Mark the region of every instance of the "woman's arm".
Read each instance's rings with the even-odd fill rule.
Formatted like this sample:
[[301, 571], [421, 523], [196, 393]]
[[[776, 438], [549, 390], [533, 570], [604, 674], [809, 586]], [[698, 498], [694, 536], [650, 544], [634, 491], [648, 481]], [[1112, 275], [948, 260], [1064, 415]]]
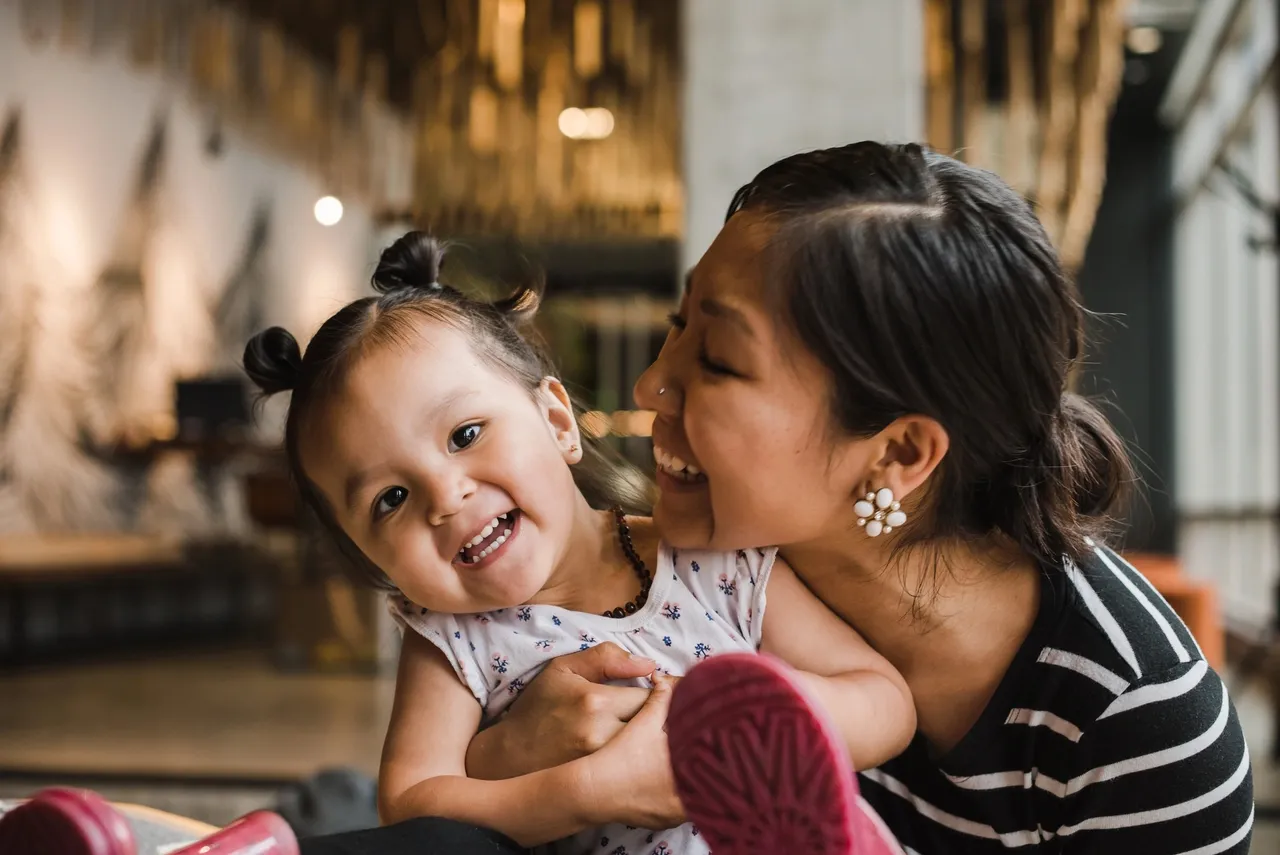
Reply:
[[1051, 770], [1043, 768], [1036, 782], [1038, 800], [1057, 808], [1060, 824], [1041, 833], [1055, 840], [1063, 855], [1168, 855], [1191, 852], [1243, 855], [1248, 852], [1254, 805], [1249, 757], [1243, 734], [1222, 680], [1200, 659], [1143, 678], [1126, 689], [1082, 735], [1060, 781], [1047, 777]]
[[574, 834], [594, 824], [595, 805], [586, 803], [589, 792], [593, 801], [600, 799], [598, 779], [578, 761], [500, 781], [473, 780], [465, 775], [466, 751], [480, 721], [481, 709], [469, 690], [463, 686], [442, 654], [429, 642], [411, 632], [405, 632], [393, 710], [383, 753], [379, 784], [379, 811], [384, 822], [392, 823], [418, 816], [438, 816], [487, 827], [505, 834], [524, 846], [533, 846]]
[[767, 603], [762, 631], [762, 651], [777, 656], [800, 672], [799, 676], [844, 736], [855, 769], [871, 769], [901, 753], [909, 744], [916, 730], [916, 715], [913, 700], [905, 680], [890, 663], [810, 592], [780, 557], [774, 563], [768, 580]]

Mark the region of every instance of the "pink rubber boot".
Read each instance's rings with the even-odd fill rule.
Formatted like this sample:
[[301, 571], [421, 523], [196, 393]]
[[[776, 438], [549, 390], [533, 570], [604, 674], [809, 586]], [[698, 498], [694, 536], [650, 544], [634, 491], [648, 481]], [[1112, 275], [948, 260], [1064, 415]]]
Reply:
[[136, 849], [132, 830], [123, 816], [101, 797], [91, 791], [66, 788], [47, 789], [0, 817], [0, 853], [18, 855], [45, 853], [49, 855], [135, 855]]
[[[56, 788], [44, 790], [0, 818], [0, 852], [4, 855], [138, 855], [132, 830], [122, 814], [98, 795], [86, 790]], [[295, 835], [281, 816], [267, 811], [257, 811], [247, 815], [202, 840], [175, 851], [174, 855], [300, 855]]]
[[808, 855], [902, 855], [902, 850], [862, 797], [842, 739], [783, 664], [761, 654], [724, 654], [697, 665], [676, 686], [667, 722], [668, 741], [677, 791], [689, 817], [705, 837], [714, 855], [757, 855], [762, 852], [802, 852]]

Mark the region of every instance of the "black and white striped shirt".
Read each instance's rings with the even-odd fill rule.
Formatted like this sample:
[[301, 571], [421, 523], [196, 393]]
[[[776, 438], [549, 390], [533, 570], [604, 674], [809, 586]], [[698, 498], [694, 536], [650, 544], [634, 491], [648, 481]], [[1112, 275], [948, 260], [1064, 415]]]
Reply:
[[1040, 610], [1032, 630], [978, 723], [953, 750], [939, 759], [920, 736], [901, 757], [860, 775], [863, 792], [911, 855], [1020, 851], [1088, 855], [1247, 854], [1254, 807], [1250, 762], [1243, 735], [1223, 682], [1207, 664], [1187, 628], [1141, 575], [1109, 549], [1097, 548], [1087, 561], [1044, 576]]

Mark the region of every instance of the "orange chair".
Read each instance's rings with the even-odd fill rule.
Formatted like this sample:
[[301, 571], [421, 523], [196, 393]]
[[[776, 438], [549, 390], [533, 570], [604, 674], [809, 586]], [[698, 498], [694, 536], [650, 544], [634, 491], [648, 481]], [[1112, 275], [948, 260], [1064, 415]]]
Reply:
[[1146, 577], [1187, 625], [1209, 664], [1219, 672], [1225, 665], [1225, 634], [1216, 589], [1211, 583], [1189, 578], [1184, 574], [1175, 556], [1145, 553], [1133, 553], [1123, 556]]

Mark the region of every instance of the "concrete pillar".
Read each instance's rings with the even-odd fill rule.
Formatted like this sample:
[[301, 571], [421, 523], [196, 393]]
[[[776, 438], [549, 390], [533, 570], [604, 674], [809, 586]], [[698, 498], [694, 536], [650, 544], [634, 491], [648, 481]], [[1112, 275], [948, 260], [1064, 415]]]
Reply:
[[924, 57], [923, 0], [683, 0], [682, 21], [685, 57], [683, 168], [686, 189], [684, 267], [694, 264], [716, 235], [734, 191], [770, 162], [796, 152], [868, 139], [905, 142], [921, 140], [924, 132]]

